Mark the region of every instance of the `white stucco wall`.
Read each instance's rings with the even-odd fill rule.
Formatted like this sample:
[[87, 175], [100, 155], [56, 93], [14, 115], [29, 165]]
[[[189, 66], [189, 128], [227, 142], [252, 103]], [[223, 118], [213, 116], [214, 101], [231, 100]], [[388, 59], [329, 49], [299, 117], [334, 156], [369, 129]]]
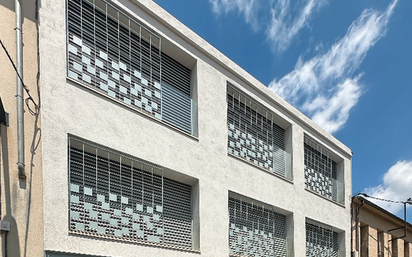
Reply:
[[[68, 196], [67, 143], [68, 134], [72, 134], [193, 177], [199, 180], [200, 255], [213, 257], [228, 256], [228, 192], [232, 191], [275, 206], [293, 214], [294, 256], [305, 256], [305, 218], [310, 218], [345, 231], [346, 256], [350, 256], [350, 236], [351, 150], [318, 127], [296, 109], [275, 94], [151, 1], [145, 0], [135, 4], [125, 1], [113, 1], [129, 8], [163, 37], [180, 47], [197, 60], [198, 139], [191, 138], [165, 125], [148, 118], [131, 109], [66, 79], [66, 56], [65, 1], [42, 0], [40, 38], [42, 98], [42, 139], [43, 149], [45, 250], [52, 250], [110, 256], [147, 256], [192, 256], [197, 254], [135, 244], [70, 235], [68, 231]], [[228, 81], [239, 87], [251, 97], [258, 100], [292, 126], [293, 184], [227, 155], [226, 85]], [[310, 135], [344, 160], [345, 206], [339, 205], [306, 190], [304, 184], [304, 152], [303, 145], [304, 133]]]

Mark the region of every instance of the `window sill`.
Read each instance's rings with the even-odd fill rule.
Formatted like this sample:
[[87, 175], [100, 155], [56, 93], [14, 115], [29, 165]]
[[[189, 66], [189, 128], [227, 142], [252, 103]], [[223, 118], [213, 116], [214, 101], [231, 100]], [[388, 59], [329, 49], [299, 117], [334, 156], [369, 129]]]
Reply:
[[143, 241], [140, 241], [129, 239], [118, 238], [114, 236], [103, 236], [94, 234], [86, 233], [88, 232], [69, 231], [69, 235], [80, 236], [91, 238], [116, 242], [117, 241], [134, 244], [149, 246], [157, 247], [171, 250], [187, 252], [192, 253], [199, 254], [202, 252], [199, 250], [191, 249], [183, 247], [181, 247], [170, 245], [159, 243]]
[[294, 184], [293, 180], [290, 180], [284, 177], [273, 172], [271, 172], [257, 165], [246, 160], [231, 153], [227, 153], [228, 155], [229, 156], [236, 159], [248, 164], [252, 166], [253, 167], [258, 168], [258, 169], [263, 171], [267, 173], [283, 180], [286, 182], [291, 183], [289, 184]]
[[179, 129], [163, 121], [148, 114], [143, 111], [136, 108], [134, 108], [119, 100], [111, 97], [90, 86], [80, 82], [67, 76], [66, 75], [66, 80], [77, 85], [87, 89], [99, 95], [100, 96], [105, 98], [121, 106], [126, 108], [139, 114], [163, 125], [189, 138], [194, 140], [199, 141], [199, 137], [190, 134]]
[[309, 189], [305, 188], [306, 191], [311, 193], [324, 199], [341, 207], [345, 208], [347, 207], [343, 204], [338, 202], [336, 202], [320, 194]]

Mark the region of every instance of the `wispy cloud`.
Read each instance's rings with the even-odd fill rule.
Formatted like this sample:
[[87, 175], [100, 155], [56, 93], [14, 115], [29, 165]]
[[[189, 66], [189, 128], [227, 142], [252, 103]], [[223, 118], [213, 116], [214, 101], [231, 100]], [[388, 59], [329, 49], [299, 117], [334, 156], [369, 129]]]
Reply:
[[329, 51], [322, 55], [320, 54], [309, 60], [304, 62], [302, 58], [299, 58], [294, 70], [279, 80], [275, 79], [270, 83], [269, 88], [282, 97], [300, 109], [328, 132], [333, 133], [342, 128], [348, 119], [351, 110], [357, 103], [362, 93], [360, 81], [362, 73], [357, 72], [369, 49], [381, 38], [385, 35], [388, 23], [396, 5], [398, 0], [394, 0], [384, 12], [369, 9], [365, 10], [350, 26], [345, 36], [336, 42]]
[[293, 19], [291, 18], [290, 1], [288, 0], [279, 0], [273, 9], [271, 7], [271, 22], [268, 27], [266, 32], [269, 40], [273, 42], [273, 47], [281, 52], [287, 49], [291, 42], [293, 38], [302, 28], [306, 26], [311, 17], [313, 12], [318, 9], [328, 1], [324, 0], [307, 0], [301, 9], [299, 14]]
[[246, 22], [251, 25], [257, 31], [259, 26], [258, 23], [258, 17], [257, 17], [259, 6], [259, 0], [209, 0], [212, 5], [213, 12], [219, 15], [223, 13], [228, 13], [228, 12], [237, 10], [239, 13], [243, 13]]
[[[263, 27], [265, 28], [265, 31], [268, 41], [272, 43], [275, 50], [282, 52], [288, 48], [293, 38], [300, 30], [306, 26], [312, 15], [312, 13], [327, 2], [327, 0], [304, 0], [294, 3], [296, 8], [300, 10], [297, 15], [292, 15], [290, 0], [280, 0], [276, 1], [272, 0], [209, 0], [212, 5], [213, 12], [219, 15], [233, 11], [237, 11], [243, 14], [246, 22], [252, 26], [256, 31]], [[267, 21], [262, 17], [268, 17]]]
[[[309, 60], [304, 60], [301, 56], [297, 62], [294, 70], [280, 79], [274, 79], [269, 86], [273, 91], [297, 107], [327, 131], [333, 133], [341, 129], [348, 120], [350, 112], [356, 105], [362, 94], [362, 86], [360, 81], [362, 74], [359, 68], [370, 48], [385, 35], [389, 20], [392, 15], [398, 0], [394, 0], [384, 12], [371, 9], [366, 9], [350, 26], [345, 36], [339, 40], [325, 53], [316, 56]], [[329, 0], [301, 0], [292, 8], [299, 10], [296, 15], [292, 15], [290, 0], [210, 0], [213, 10], [217, 14], [226, 13], [236, 10], [244, 15], [246, 22], [250, 24], [257, 30], [264, 22], [268, 41], [272, 43], [273, 48], [281, 52], [287, 49], [295, 36], [307, 25], [315, 12]], [[269, 19], [265, 21], [259, 18], [262, 12], [270, 12]]]
[[[365, 190], [366, 193], [374, 197], [391, 200], [398, 201], [406, 201], [407, 199], [412, 197], [412, 160], [407, 161], [399, 161], [388, 170], [384, 175], [382, 184], [375, 187], [367, 188]], [[402, 204], [393, 203], [371, 199], [375, 203], [385, 209], [395, 214], [399, 213], [403, 206]]]

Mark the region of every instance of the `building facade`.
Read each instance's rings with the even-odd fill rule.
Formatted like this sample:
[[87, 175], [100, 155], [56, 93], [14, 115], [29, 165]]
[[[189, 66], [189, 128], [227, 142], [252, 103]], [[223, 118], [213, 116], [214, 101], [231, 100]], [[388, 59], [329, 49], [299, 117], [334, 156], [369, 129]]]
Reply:
[[[0, 55], [0, 96], [10, 119], [9, 126], [1, 125], [1, 218], [10, 223], [10, 230], [2, 229], [2, 251], [10, 256], [267, 256], [351, 256], [351, 150], [262, 84], [152, 1], [104, 0], [43, 0], [32, 3], [22, 1], [23, 29], [23, 79], [33, 98], [24, 108], [25, 169], [23, 177], [17, 166], [18, 146], [16, 99], [16, 75], [4, 51]], [[0, 3], [0, 13], [5, 22], [0, 34], [12, 57], [15, 51], [15, 13], [13, 0]], [[33, 102], [39, 105], [39, 109], [33, 108]]]
[[353, 256], [358, 257], [412, 257], [412, 225], [375, 204], [362, 196], [358, 195], [353, 197], [352, 206], [352, 244]]

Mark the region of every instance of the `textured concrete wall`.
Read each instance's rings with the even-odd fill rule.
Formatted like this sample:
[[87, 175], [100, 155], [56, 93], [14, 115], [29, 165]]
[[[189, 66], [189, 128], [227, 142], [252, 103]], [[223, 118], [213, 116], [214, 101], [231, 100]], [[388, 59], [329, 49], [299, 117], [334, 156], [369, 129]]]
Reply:
[[363, 257], [377, 257], [378, 255], [378, 231], [375, 229], [369, 226], [363, 226], [361, 229], [361, 249], [360, 256]]
[[[41, 142], [39, 145], [41, 125], [40, 117], [32, 116], [29, 112], [27, 106], [24, 106], [25, 111], [24, 115], [25, 165], [26, 179], [19, 179], [17, 167], [17, 129], [16, 106], [16, 74], [4, 51], [0, 47], [0, 94], [5, 110], [9, 113], [10, 127], [0, 125], [0, 160], [1, 182], [1, 219], [10, 222], [10, 232], [1, 234], [2, 242], [0, 246], [4, 255], [7, 248], [7, 256], [43, 256], [43, 228], [42, 165], [41, 159], [42, 155]], [[35, 1], [22, 1], [23, 63], [23, 79], [34, 99], [38, 103], [38, 97], [36, 85], [37, 65], [37, 37], [35, 15]], [[14, 0], [1, 0], [0, 5], [0, 37], [14, 61], [16, 60], [16, 48]], [[7, 247], [4, 246], [7, 235]]]
[[369, 230], [368, 237], [369, 243], [368, 241], [369, 249], [369, 256], [378, 256], [378, 232], [375, 228], [369, 227], [368, 226]]
[[390, 240], [392, 239], [392, 236], [390, 234], [384, 233], [383, 234], [382, 241], [381, 241], [383, 248], [383, 256], [386, 257], [392, 257], [392, 244]]
[[392, 241], [394, 242], [393, 246], [393, 252], [392, 256], [400, 257], [404, 257], [404, 240], [400, 239], [396, 239]]
[[360, 243], [360, 256], [363, 257], [368, 257], [369, 255], [369, 228], [368, 226], [364, 226], [360, 228], [360, 234], [361, 238]]
[[406, 242], [405, 241], [404, 250], [404, 257], [412, 257], [412, 243]]
[[[350, 232], [351, 154], [348, 148], [315, 125], [306, 117], [277, 96], [160, 8], [152, 1], [141, 1], [134, 4], [126, 1], [114, 2], [129, 9], [164, 38], [180, 47], [196, 60], [199, 137], [196, 139], [189, 137], [124, 106], [66, 79], [66, 58], [65, 1], [42, 0], [41, 19], [42, 28], [40, 40], [42, 76], [43, 95], [42, 129], [44, 183], [45, 249], [51, 250], [109, 256], [136, 256], [136, 251], [142, 256], [194, 256], [190, 253], [114, 241], [70, 235], [68, 229], [67, 135], [72, 134], [77, 136], [177, 171], [199, 180], [199, 192], [200, 248], [202, 256], [228, 256], [228, 191], [232, 191], [275, 206], [293, 214], [295, 256], [306, 256], [305, 218], [309, 218], [327, 224], [345, 232], [342, 249], [350, 256]], [[291, 140], [293, 160], [293, 184], [227, 155], [226, 86], [228, 80], [275, 113], [291, 125]], [[317, 140], [343, 160], [345, 191], [345, 205], [339, 205], [306, 190], [304, 183], [304, 151], [303, 146], [304, 132]]]

